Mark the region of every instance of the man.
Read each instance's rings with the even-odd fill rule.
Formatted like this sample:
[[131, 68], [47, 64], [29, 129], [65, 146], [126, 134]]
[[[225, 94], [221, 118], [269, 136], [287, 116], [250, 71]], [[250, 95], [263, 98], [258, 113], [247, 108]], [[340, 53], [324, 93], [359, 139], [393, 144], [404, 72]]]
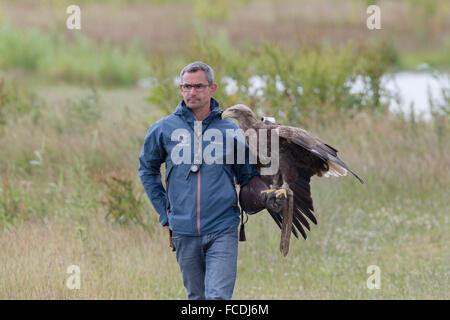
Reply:
[[[236, 278], [238, 245], [238, 229], [240, 212], [234, 182], [234, 178], [240, 186], [240, 204], [247, 213], [253, 214], [267, 207], [275, 210], [281, 206], [274, 196], [259, 192], [269, 187], [263, 183], [254, 167], [248, 162], [248, 146], [246, 145], [245, 163], [220, 161], [211, 162], [203, 161], [203, 153], [210, 144], [214, 143], [216, 147], [223, 148], [222, 159], [219, 151], [216, 160], [222, 160], [232, 152], [236, 151], [236, 146], [231, 150], [227, 150], [227, 144], [222, 141], [205, 141], [202, 137], [207, 130], [216, 130], [209, 132], [220, 133], [225, 137], [227, 130], [237, 130], [238, 126], [231, 119], [222, 119], [219, 104], [213, 97], [218, 85], [214, 83], [212, 68], [201, 62], [193, 62], [181, 71], [179, 88], [183, 98], [176, 108], [174, 113], [161, 119], [151, 126], [146, 136], [139, 160], [139, 174], [145, 190], [159, 216], [160, 225], [170, 228], [169, 235], [170, 245], [175, 251], [189, 299], [231, 299]], [[164, 189], [161, 181], [160, 167], [163, 162], [166, 166], [165, 179], [166, 185]], [[245, 199], [250, 199], [249, 194], [257, 195], [256, 200], [249, 204]], [[182, 154], [188, 161], [180, 161], [180, 150], [189, 154]]]

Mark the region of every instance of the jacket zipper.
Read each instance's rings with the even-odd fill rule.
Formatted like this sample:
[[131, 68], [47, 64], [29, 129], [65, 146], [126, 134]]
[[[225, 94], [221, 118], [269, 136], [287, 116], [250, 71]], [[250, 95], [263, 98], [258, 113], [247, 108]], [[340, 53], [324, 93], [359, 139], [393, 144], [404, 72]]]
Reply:
[[[199, 235], [201, 235], [200, 222], [200, 205], [201, 181], [201, 177], [200, 173], [201, 171], [201, 167], [197, 173], [197, 230]], [[209, 125], [214, 121], [212, 119], [206, 126], [204, 130], [202, 130], [202, 126], [199, 127], [198, 134], [195, 131], [193, 127], [192, 127], [183, 115], [183, 116], [182, 116], [186, 123], [192, 128], [193, 132], [197, 135], [199, 143], [198, 142], [199, 149], [198, 147], [198, 152], [202, 152], [202, 141], [200, 138], [202, 134], [202, 131], [206, 130]]]
[[200, 169], [197, 174], [197, 185], [198, 183], [197, 192], [197, 230], [199, 235], [201, 236], [200, 221], [200, 196], [201, 188], [200, 186], [201, 182]]
[[[201, 236], [200, 221], [200, 206], [201, 196], [200, 198], [201, 190], [201, 167], [197, 173], [197, 229], [199, 236]], [[202, 142], [200, 138], [202, 133], [202, 128], [200, 127], [197, 135], [198, 139], [198, 153], [202, 152]]]

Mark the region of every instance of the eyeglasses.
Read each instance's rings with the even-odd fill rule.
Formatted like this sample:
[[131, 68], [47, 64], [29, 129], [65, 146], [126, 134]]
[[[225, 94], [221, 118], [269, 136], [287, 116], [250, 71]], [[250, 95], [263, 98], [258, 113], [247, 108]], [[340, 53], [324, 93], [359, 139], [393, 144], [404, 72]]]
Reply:
[[201, 92], [205, 90], [205, 88], [210, 86], [211, 85], [201, 84], [183, 84], [182, 83], [181, 88], [183, 92], [190, 92], [193, 87], [196, 92]]

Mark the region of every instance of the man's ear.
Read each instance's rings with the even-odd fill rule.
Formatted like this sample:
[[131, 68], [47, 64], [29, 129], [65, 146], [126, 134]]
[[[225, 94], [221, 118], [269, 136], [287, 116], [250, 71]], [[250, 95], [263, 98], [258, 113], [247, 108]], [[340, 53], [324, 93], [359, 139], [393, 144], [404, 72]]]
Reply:
[[218, 85], [215, 83], [214, 83], [210, 86], [210, 90], [211, 96], [213, 96], [217, 89]]

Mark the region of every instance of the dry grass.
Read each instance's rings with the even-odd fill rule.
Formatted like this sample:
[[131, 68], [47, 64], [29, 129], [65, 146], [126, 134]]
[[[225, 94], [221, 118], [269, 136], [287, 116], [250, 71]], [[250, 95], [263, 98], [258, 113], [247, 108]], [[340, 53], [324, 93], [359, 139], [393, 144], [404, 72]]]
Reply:
[[[374, 32], [366, 28], [366, 10], [367, 5], [365, 1], [346, 0], [337, 2], [326, 0], [286, 0], [282, 1], [253, 1], [246, 5], [234, 3], [229, 5], [230, 13], [227, 19], [219, 21], [206, 21], [202, 27], [203, 31], [214, 32], [221, 28], [226, 29], [234, 45], [255, 44], [264, 41], [287, 44], [297, 47], [301, 45], [320, 45], [324, 42], [341, 45], [351, 39], [362, 41], [371, 41], [378, 38], [392, 38], [396, 45], [404, 51], [421, 49], [432, 50], [442, 50], [446, 45], [444, 39], [449, 32], [448, 5], [443, 1], [436, 2], [441, 9], [429, 16], [420, 16], [422, 8], [409, 5], [407, 1], [379, 1], [382, 12], [382, 30]], [[126, 46], [131, 38], [137, 38], [142, 41], [147, 51], [152, 53], [161, 50], [169, 52], [176, 52], [183, 48], [194, 33], [194, 27], [192, 23], [196, 18], [194, 5], [190, 3], [151, 5], [137, 2], [122, 5], [82, 4], [82, 33], [98, 40], [110, 39], [117, 43]], [[65, 7], [63, 3], [55, 7], [43, 6], [39, 2], [21, 1], [7, 1], [1, 5], [4, 19], [13, 21], [15, 25], [26, 27], [55, 28], [66, 33], [69, 38], [73, 32], [64, 31]]]
[[[265, 212], [251, 217], [246, 227], [247, 241], [241, 245], [234, 299], [448, 299], [449, 287], [449, 206], [446, 191], [450, 177], [449, 125], [441, 132], [441, 140], [432, 123], [409, 123], [391, 116], [360, 115], [353, 119], [336, 116], [325, 121], [310, 122], [308, 129], [339, 149], [341, 157], [367, 182], [363, 186], [351, 177], [337, 179], [313, 178], [312, 191], [319, 225], [313, 226], [307, 241], [293, 239], [288, 257], [283, 259], [279, 251], [279, 231]], [[137, 158], [147, 127], [161, 116], [143, 101], [139, 90], [100, 90], [97, 105], [102, 111], [100, 119], [94, 125], [77, 122], [80, 127], [60, 132], [51, 121], [68, 121], [70, 117], [64, 97], [80, 102], [91, 91], [58, 85], [55, 89], [42, 87], [38, 91], [45, 101], [41, 108], [41, 119], [34, 125], [31, 115], [25, 115], [5, 127], [1, 139], [1, 202], [18, 201], [17, 217], [0, 229], [0, 299], [185, 299], [185, 294], [175, 257], [168, 247], [167, 234], [158, 224], [156, 215], [148, 205], [141, 209], [150, 213], [147, 222], [151, 227], [147, 230], [132, 224], [121, 226], [104, 219], [106, 209], [99, 201], [105, 192], [95, 180], [95, 175], [118, 168], [135, 176], [135, 187], [141, 189], [137, 174]], [[370, 290], [366, 288], [367, 267], [372, 264], [378, 265], [382, 270], [381, 290]], [[69, 290], [65, 283], [69, 276], [66, 271], [71, 264], [81, 267], [81, 290]], [[29, 165], [29, 161], [35, 158], [33, 151], [41, 149], [45, 137], [42, 166]], [[128, 112], [121, 102], [129, 104]]]
[[[106, 223], [102, 215], [91, 212], [83, 212], [84, 216], [89, 216], [89, 225], [80, 226], [75, 220], [50, 217], [45, 223], [22, 222], [12, 229], [2, 231], [0, 238], [2, 249], [0, 255], [0, 271], [3, 276], [0, 282], [0, 299], [162, 299], [176, 296], [181, 297], [181, 280], [178, 276], [178, 266], [174, 255], [167, 254], [168, 248], [162, 244], [163, 233], [158, 229], [152, 236], [137, 227], [123, 228], [119, 226]], [[72, 264], [80, 267], [81, 286], [79, 290], [69, 290], [65, 284], [69, 276], [66, 269]]]

